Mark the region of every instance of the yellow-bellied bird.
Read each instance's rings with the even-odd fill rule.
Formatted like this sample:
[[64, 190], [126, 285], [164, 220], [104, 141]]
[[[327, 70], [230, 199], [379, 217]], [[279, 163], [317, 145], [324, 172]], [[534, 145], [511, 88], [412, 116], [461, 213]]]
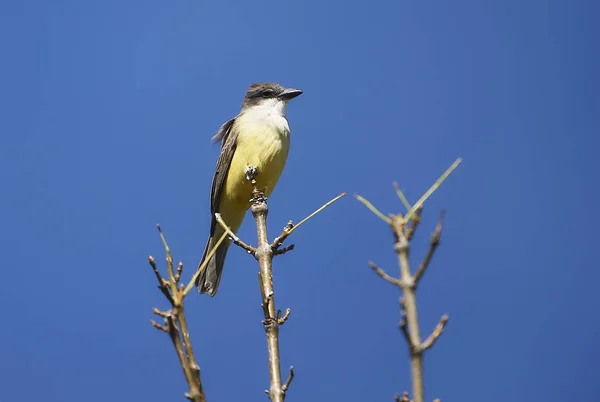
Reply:
[[[213, 138], [213, 142], [221, 141], [221, 151], [212, 182], [211, 199], [211, 212], [212, 218], [209, 237], [201, 263], [224, 232], [213, 215], [218, 212], [234, 233], [238, 230], [251, 204], [252, 186], [246, 178], [246, 168], [253, 165], [258, 171], [256, 178], [258, 188], [263, 190], [265, 197], [269, 197], [278, 181], [285, 165], [290, 145], [290, 130], [286, 116], [286, 108], [288, 101], [302, 94], [302, 90], [285, 88], [277, 83], [266, 82], [252, 84], [247, 91], [239, 114], [234, 118], [224, 123]], [[227, 252], [231, 242], [228, 238], [220, 246], [196, 281], [200, 293], [207, 293], [213, 297], [217, 292]]]

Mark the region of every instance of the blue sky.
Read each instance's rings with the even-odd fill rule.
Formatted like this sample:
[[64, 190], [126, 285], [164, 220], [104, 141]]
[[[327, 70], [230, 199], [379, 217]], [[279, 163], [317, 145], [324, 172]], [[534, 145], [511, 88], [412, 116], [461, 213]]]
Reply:
[[[412, 251], [415, 265], [424, 253], [440, 207], [448, 209], [442, 243], [418, 293], [422, 331], [427, 334], [444, 312], [451, 316], [447, 331], [425, 358], [426, 398], [447, 401], [596, 401], [600, 396], [597, 378], [599, 319], [597, 236], [599, 106], [598, 3], [590, 1], [288, 1], [25, 1], [0, 1], [0, 144], [2, 227], [0, 234], [4, 283], [0, 298], [5, 314], [0, 335], [0, 400], [75, 401], [182, 400], [186, 386], [168, 338], [149, 326], [152, 307], [166, 307], [145, 258], [151, 254], [161, 262], [165, 256], [154, 225], [160, 221], [177, 259], [184, 262], [188, 279], [202, 254], [208, 232], [210, 183], [219, 148], [209, 142], [221, 123], [235, 115], [248, 84], [266, 79], [305, 90], [287, 110], [293, 137], [288, 164], [270, 201], [269, 230], [273, 237], [290, 218], [296, 221], [340, 192], [360, 193], [386, 212], [403, 211], [390, 183], [396, 179], [413, 203], [458, 156], [465, 161], [426, 204], [425, 217]], [[398, 272], [389, 229], [352, 197], [346, 197], [293, 234], [296, 250], [275, 260], [276, 305], [293, 311], [281, 333], [282, 365], [295, 365], [297, 375], [288, 394], [288, 401], [387, 401], [410, 386], [407, 350], [398, 328], [398, 290], [378, 279], [366, 265], [370, 258], [391, 273]], [[209, 401], [234, 400], [264, 401], [268, 372], [255, 263], [239, 249], [231, 249], [217, 298], [192, 294], [188, 301], [189, 324]], [[253, 221], [248, 218], [238, 234], [255, 244]]]

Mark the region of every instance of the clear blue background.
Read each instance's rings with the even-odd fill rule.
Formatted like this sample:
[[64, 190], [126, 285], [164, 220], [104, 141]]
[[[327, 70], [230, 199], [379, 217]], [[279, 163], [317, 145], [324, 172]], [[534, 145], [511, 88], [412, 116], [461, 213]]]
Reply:
[[[0, 401], [149, 401], [182, 400], [186, 385], [168, 337], [150, 327], [151, 307], [166, 307], [145, 258], [153, 254], [162, 264], [164, 253], [154, 225], [161, 222], [176, 258], [186, 263], [185, 277], [189, 279], [202, 253], [208, 232], [210, 183], [219, 148], [209, 142], [221, 123], [235, 115], [248, 84], [268, 79], [306, 91], [288, 107], [293, 146], [282, 179], [270, 201], [269, 230], [274, 237], [289, 219], [297, 220], [342, 191], [362, 194], [387, 213], [403, 211], [390, 183], [397, 179], [413, 203], [458, 156], [465, 161], [428, 203], [413, 251], [415, 265], [424, 253], [440, 207], [448, 210], [442, 244], [418, 294], [422, 331], [427, 334], [444, 312], [451, 317], [445, 334], [426, 357], [426, 398], [447, 401], [599, 401], [598, 237], [599, 109], [598, 2], [590, 1], [224, 1], [5, 1], [0, 2], [0, 127], [2, 287], [0, 301], [4, 314], [0, 336]], [[283, 372], [292, 363], [298, 371], [288, 401], [391, 401], [393, 394], [410, 388], [408, 352], [398, 328], [398, 290], [376, 277], [366, 265], [371, 258], [391, 273], [398, 272], [389, 228], [349, 195], [293, 234], [296, 251], [276, 260], [276, 301], [279, 308], [291, 307], [292, 316], [281, 332]], [[187, 301], [190, 327], [209, 401], [264, 401], [268, 372], [255, 263], [238, 248], [230, 252], [219, 294], [213, 299], [193, 293]], [[255, 244], [253, 222], [247, 218], [239, 235]]]

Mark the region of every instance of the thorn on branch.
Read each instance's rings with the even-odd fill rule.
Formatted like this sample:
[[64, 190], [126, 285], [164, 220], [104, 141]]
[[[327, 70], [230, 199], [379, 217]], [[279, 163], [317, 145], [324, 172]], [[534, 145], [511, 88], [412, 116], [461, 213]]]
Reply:
[[369, 261], [368, 264], [377, 275], [388, 282], [395, 285], [399, 287], [401, 287], [401, 280], [390, 276], [382, 269], [377, 266], [373, 261]]
[[291, 383], [295, 375], [294, 368], [295, 367], [291, 366], [290, 369], [289, 375], [282, 387], [282, 391], [285, 393], [288, 390]]
[[421, 345], [421, 350], [424, 351], [431, 348], [435, 344], [437, 340], [441, 335], [449, 319], [448, 315], [443, 315], [435, 328], [432, 332]]
[[289, 308], [287, 308], [285, 313], [282, 317], [281, 314], [281, 310], [278, 310], [277, 315], [277, 321], [279, 325], [283, 325], [287, 320], [288, 319], [290, 314], [291, 314], [291, 309]]

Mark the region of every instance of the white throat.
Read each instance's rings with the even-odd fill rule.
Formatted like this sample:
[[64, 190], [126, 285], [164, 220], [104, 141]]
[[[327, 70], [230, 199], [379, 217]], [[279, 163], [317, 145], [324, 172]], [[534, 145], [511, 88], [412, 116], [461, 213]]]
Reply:
[[264, 99], [258, 104], [251, 107], [248, 111], [256, 112], [260, 112], [283, 117], [286, 117], [286, 112], [287, 102], [276, 98], [270, 98], [268, 99]]

